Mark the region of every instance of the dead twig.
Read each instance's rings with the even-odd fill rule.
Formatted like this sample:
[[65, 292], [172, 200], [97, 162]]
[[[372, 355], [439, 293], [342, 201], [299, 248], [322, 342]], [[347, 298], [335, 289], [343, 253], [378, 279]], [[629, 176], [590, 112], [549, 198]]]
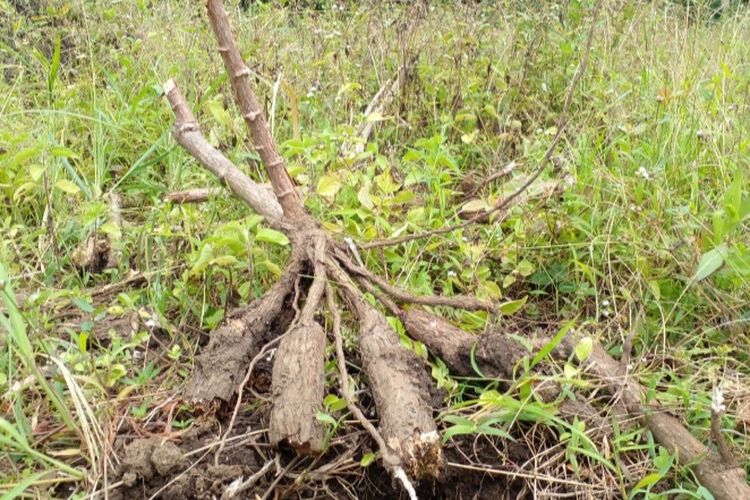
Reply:
[[194, 188], [196, 189], [185, 190], [166, 193], [164, 196], [165, 200], [176, 204], [197, 203], [201, 203], [213, 198], [220, 196], [222, 192], [222, 190], [218, 188]]
[[508, 176], [518, 167], [519, 163], [513, 160], [502, 168], [486, 177], [477, 183], [472, 182], [470, 183], [475, 185], [469, 191], [465, 191], [462, 195], [462, 199], [471, 199], [482, 189], [495, 180]]
[[394, 76], [385, 82], [374, 96], [368, 105], [364, 113], [364, 118], [355, 134], [356, 140], [348, 141], [343, 144], [340, 149], [340, 154], [347, 157], [352, 157], [362, 153], [373, 134], [377, 118], [381, 117], [393, 100], [402, 86], [409, 72], [418, 59], [418, 56], [414, 56], [406, 63], [399, 67]]
[[221, 497], [222, 500], [226, 500], [235, 497], [239, 494], [253, 487], [258, 480], [266, 474], [275, 463], [274, 461], [269, 461], [264, 464], [264, 466], [246, 480], [238, 483], [236, 486], [232, 486], [234, 483], [226, 488]]

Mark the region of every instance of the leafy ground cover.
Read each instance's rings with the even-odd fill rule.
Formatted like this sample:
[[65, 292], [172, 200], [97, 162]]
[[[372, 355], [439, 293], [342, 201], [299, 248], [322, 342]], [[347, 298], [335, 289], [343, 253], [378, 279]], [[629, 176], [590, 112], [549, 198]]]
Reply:
[[[219, 496], [234, 479], [274, 464], [257, 483], [257, 494], [377, 497], [396, 494], [365, 434], [357, 429], [333, 383], [319, 417], [328, 426], [327, 448], [322, 457], [301, 459], [269, 449], [265, 438], [271, 360], [261, 361], [220, 464], [210, 454], [233, 409], [197, 407], [178, 398], [197, 353], [230, 310], [260, 296], [279, 277], [288, 253], [288, 240], [221, 191], [199, 205], [166, 202], [166, 192], [219, 185], [170, 139], [172, 116], [162, 97], [162, 82], [177, 77], [210, 141], [253, 177], [262, 178], [257, 156], [246, 141], [201, 6], [176, 2], [0, 2], [0, 189], [2, 193], [0, 272], [3, 294], [0, 364], [0, 482], [3, 494], [32, 496], [109, 495]], [[575, 95], [568, 128], [549, 168], [525, 201], [484, 224], [418, 241], [360, 252], [367, 267], [413, 293], [470, 294], [507, 305], [499, 317], [439, 308], [440, 314], [466, 330], [500, 329], [524, 341], [570, 328], [603, 343], [618, 359], [631, 343], [629, 373], [710, 447], [711, 404], [720, 389], [726, 409], [719, 424], [727, 444], [748, 470], [750, 269], [748, 166], [750, 142], [750, 15], [742, 8], [715, 18], [710, 12], [660, 2], [618, 5], [604, 1], [588, 69]], [[229, 11], [276, 137], [313, 215], [330, 231], [359, 243], [442, 227], [496, 203], [524, 182], [553, 138], [567, 88], [580, 61], [591, 15], [588, 2], [535, 7], [510, 1], [498, 6], [436, 2], [420, 6], [367, 3], [325, 3], [320, 7], [254, 5]], [[404, 343], [429, 363], [435, 384], [435, 413], [446, 447], [446, 478], [420, 486], [420, 496], [489, 498], [570, 494], [620, 498], [664, 497], [711, 498], [688, 467], [636, 424], [617, 418], [598, 381], [570, 362], [529, 355], [512, 377], [456, 376], [391, 318]], [[377, 132], [359, 155], [341, 155], [341, 145], [353, 141], [367, 103], [389, 77], [415, 60], [391, 107], [370, 118]], [[128, 480], [121, 472], [138, 451], [123, 446], [144, 436], [180, 445], [145, 482]], [[358, 366], [355, 331], [343, 331], [360, 406], [373, 406]], [[596, 418], [561, 419], [561, 404], [582, 397], [598, 411]], [[559, 397], [545, 403], [529, 391], [554, 381], [561, 388]], [[85, 258], [100, 247], [113, 260]], [[514, 160], [510, 175], [486, 181]], [[335, 379], [335, 358], [331, 347], [327, 372]], [[573, 358], [590, 355], [583, 341]]]

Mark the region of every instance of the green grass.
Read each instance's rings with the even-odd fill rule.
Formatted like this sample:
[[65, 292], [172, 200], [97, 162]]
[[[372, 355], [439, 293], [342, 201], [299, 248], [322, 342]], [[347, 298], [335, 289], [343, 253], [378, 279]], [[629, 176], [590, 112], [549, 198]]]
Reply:
[[[56, 483], [97, 476], [112, 454], [105, 440], [123, 414], [140, 420], [188, 376], [201, 333], [219, 325], [227, 309], [261, 295], [280, 273], [287, 249], [238, 201], [221, 196], [199, 205], [171, 205], [161, 200], [167, 191], [218, 185], [170, 139], [171, 112], [160, 96], [161, 84], [172, 76], [186, 93], [207, 137], [253, 177], [260, 177], [200, 6], [173, 1], [92, 3], [55, 0], [27, 15], [18, 14], [10, 1], [0, 0], [0, 241], [3, 293], [2, 322], [9, 335], [0, 337], [0, 428], [0, 492], [26, 489], [29, 495], [45, 496]], [[417, 293], [469, 293], [498, 301], [530, 297], [520, 313], [501, 320], [500, 327], [528, 334], [535, 324], [571, 321], [618, 355], [633, 324], [638, 325], [632, 369], [652, 396], [681, 416], [697, 438], [708, 443], [712, 386], [721, 383], [726, 397], [725, 436], [748, 471], [749, 390], [750, 250], [750, 12], [740, 9], [716, 19], [689, 13], [677, 5], [656, 2], [608, 7], [600, 19], [589, 68], [576, 93], [566, 134], [544, 179], [573, 178], [559, 200], [514, 208], [506, 220], [362, 255], [370, 269]], [[489, 204], [512, 191], [533, 168], [551, 140], [568, 85], [582, 54], [589, 18], [586, 2], [540, 10], [508, 1], [500, 8], [434, 2], [428, 8], [346, 4], [344, 9], [302, 10], [261, 5], [246, 13], [229, 10], [242, 48], [257, 76], [257, 88], [294, 177], [309, 196], [307, 206], [331, 231], [364, 241], [444, 226], [457, 220], [461, 184], [468, 178], [482, 179], [514, 159], [521, 163], [511, 179], [491, 185], [479, 195]], [[515, 433], [531, 420], [561, 437], [570, 468], [602, 466], [616, 476], [622, 496], [682, 494], [694, 499], [703, 494], [690, 472], [640, 432], [623, 431], [607, 454], [591, 443], [580, 423], [568, 424], [519, 390], [501, 394], [493, 381], [451, 379], [440, 361], [431, 360], [436, 381], [447, 389], [445, 427], [463, 425], [452, 433]], [[359, 159], [339, 158], [340, 145], [352, 137], [365, 106], [384, 80], [417, 53], [416, 72]], [[72, 259], [75, 249], [93, 233], [109, 234], [122, 255], [119, 266], [96, 275], [76, 271]], [[479, 332], [488, 324], [485, 315], [447, 311], [440, 312], [464, 328]], [[124, 281], [132, 268], [147, 275], [149, 284], [102, 295], [100, 287]], [[122, 195], [124, 228], [109, 225], [108, 193]], [[622, 474], [619, 460], [635, 450], [653, 463], [640, 463], [634, 479]], [[549, 365], [545, 376], [567, 380], [569, 389], [585, 383], [580, 373]], [[74, 482], [80, 493], [92, 483]], [[164, 355], [144, 358], [154, 348]]]

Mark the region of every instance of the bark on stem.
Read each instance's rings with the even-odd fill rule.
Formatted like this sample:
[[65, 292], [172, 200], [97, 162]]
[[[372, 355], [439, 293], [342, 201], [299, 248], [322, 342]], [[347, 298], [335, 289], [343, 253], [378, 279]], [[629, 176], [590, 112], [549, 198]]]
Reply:
[[278, 226], [284, 214], [281, 206], [274, 196], [261, 185], [256, 183], [243, 173], [219, 151], [209, 144], [200, 131], [198, 125], [184, 97], [181, 93], [174, 80], [170, 79], [164, 85], [164, 91], [175, 115], [175, 123], [173, 129], [173, 134], [178, 143], [195, 158], [207, 169], [217, 176], [238, 197], [244, 201], [259, 214], [264, 216], [271, 225]]
[[265, 117], [259, 106], [256, 96], [250, 85], [250, 71], [243, 60], [233, 36], [226, 11], [221, 0], [207, 0], [207, 11], [211, 26], [218, 44], [218, 50], [224, 62], [238, 106], [250, 133], [253, 144], [263, 163], [273, 188], [286, 216], [294, 218], [304, 214], [304, 208], [300, 194], [287, 170], [285, 162], [278, 150]]

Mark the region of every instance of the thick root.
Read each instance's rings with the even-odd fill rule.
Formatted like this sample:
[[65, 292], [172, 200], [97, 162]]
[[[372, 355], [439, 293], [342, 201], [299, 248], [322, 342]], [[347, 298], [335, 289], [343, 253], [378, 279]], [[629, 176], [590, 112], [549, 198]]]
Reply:
[[286, 335], [275, 355], [272, 386], [273, 408], [271, 416], [269, 433], [271, 444], [286, 442], [300, 454], [319, 453], [323, 449], [324, 430], [321, 424], [316, 418], [316, 413], [320, 410], [325, 391], [324, 358], [326, 339], [325, 331], [316, 322], [295, 326]]
[[260, 350], [263, 344], [277, 336], [287, 329], [292, 319], [290, 303], [293, 299], [295, 283], [303, 263], [302, 257], [293, 255], [291, 260], [280, 280], [261, 298], [246, 307], [235, 312], [224, 325], [212, 333], [209, 343], [196, 358], [195, 367], [186, 392], [189, 400], [208, 401], [218, 399], [229, 401], [235, 393], [251, 360]]
[[417, 478], [438, 476], [443, 464], [442, 448], [432, 413], [432, 409], [427, 396], [430, 392], [430, 381], [418, 357], [412, 352], [403, 347], [398, 336], [381, 313], [362, 301], [359, 307], [361, 328], [360, 347], [364, 369], [368, 377], [379, 415], [381, 432], [387, 445], [399, 455], [404, 467], [410, 476]]
[[463, 376], [476, 375], [471, 358], [473, 349], [477, 365], [483, 375], [490, 377], [512, 377], [515, 365], [527, 352], [524, 348], [505, 335], [490, 332], [478, 337], [456, 327], [442, 317], [415, 308], [407, 311], [401, 311], [400, 318], [409, 336], [425, 344], [429, 350], [442, 358], [455, 373]]
[[[639, 383], [632, 378], [624, 374], [620, 364], [610, 356], [600, 345], [596, 344], [590, 356], [584, 363], [585, 368], [591, 373], [605, 382], [610, 393], [621, 398], [630, 416], [638, 418], [644, 426], [651, 431], [656, 441], [676, 455], [682, 464], [689, 464], [702, 484], [718, 499], [727, 500], [750, 498], [750, 485], [748, 485], [744, 470], [722, 459], [719, 453], [709, 449], [691, 434], [679, 420], [654, 404], [647, 406], [642, 403], [643, 390]], [[563, 340], [563, 347], [572, 353], [577, 341], [575, 336], [570, 335]]]
[[321, 304], [327, 281], [326, 270], [323, 262], [327, 241], [324, 235], [317, 235], [314, 246], [308, 250], [308, 260], [314, 263], [314, 278], [307, 295], [307, 299], [298, 319], [282, 340], [275, 356], [272, 384], [273, 407], [270, 423], [270, 439], [273, 444], [287, 442], [300, 454], [317, 453], [322, 451], [324, 435], [323, 425], [316, 419], [316, 413], [320, 410], [325, 391], [325, 355], [326, 337], [324, 329], [315, 321], [315, 316]]

